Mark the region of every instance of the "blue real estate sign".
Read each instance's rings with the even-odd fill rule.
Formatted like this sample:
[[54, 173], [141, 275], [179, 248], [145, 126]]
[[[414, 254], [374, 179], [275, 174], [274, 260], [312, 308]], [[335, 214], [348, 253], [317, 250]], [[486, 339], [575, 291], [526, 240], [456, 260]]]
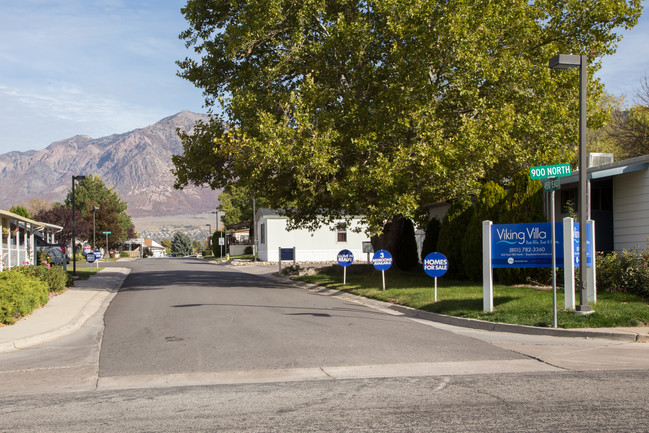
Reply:
[[[528, 224], [503, 224], [491, 226], [491, 238], [492, 268], [547, 268], [552, 267], [551, 223], [530, 223]], [[564, 267], [563, 244], [563, 223], [556, 223], [555, 228], [556, 250], [556, 261], [557, 267]], [[575, 222], [575, 231], [576, 235], [574, 240], [575, 266], [578, 266], [579, 236], [579, 224]], [[587, 240], [588, 250], [587, 265], [591, 267], [591, 237], [589, 233]]]
[[354, 258], [352, 252], [346, 249], [339, 251], [337, 258], [338, 264], [344, 267], [350, 266], [353, 262]]
[[384, 250], [379, 250], [373, 255], [372, 262], [374, 266], [377, 270], [382, 271], [388, 270], [391, 266], [393, 260], [391, 255], [388, 251]]
[[432, 277], [441, 277], [447, 272], [449, 264], [447, 258], [443, 254], [436, 252], [432, 252], [425, 257], [423, 264], [424, 270], [426, 274]]

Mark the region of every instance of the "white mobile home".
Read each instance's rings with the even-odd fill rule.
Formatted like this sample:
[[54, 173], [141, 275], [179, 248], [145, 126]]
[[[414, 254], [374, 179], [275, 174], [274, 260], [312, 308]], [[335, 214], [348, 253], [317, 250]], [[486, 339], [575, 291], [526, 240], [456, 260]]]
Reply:
[[57, 225], [40, 222], [12, 213], [8, 211], [0, 210], [0, 230], [2, 234], [0, 241], [0, 271], [6, 270], [19, 266], [33, 264], [37, 263], [37, 252], [35, 240], [35, 233], [38, 232], [45, 242], [54, 243], [54, 234], [63, 230], [63, 227]]
[[[597, 251], [613, 251], [620, 252], [636, 248], [643, 250], [649, 246], [649, 155], [587, 168], [587, 176], [589, 184], [589, 219], [595, 220], [595, 242]], [[560, 193], [555, 195], [557, 219], [567, 216], [566, 207], [571, 203], [576, 210], [578, 205], [578, 170], [570, 176], [560, 178], [561, 188]]]
[[268, 209], [259, 209], [256, 214], [255, 225], [257, 236], [259, 260], [273, 262], [279, 262], [279, 248], [295, 248], [297, 262], [335, 262], [339, 251], [346, 249], [353, 253], [355, 261], [366, 261], [366, 255], [363, 251], [363, 242], [370, 242], [369, 238], [365, 231], [366, 225], [361, 222], [362, 217], [354, 217], [347, 223], [343, 218], [331, 225], [324, 225], [314, 231], [305, 229], [287, 230], [288, 218], [280, 215], [277, 211]]

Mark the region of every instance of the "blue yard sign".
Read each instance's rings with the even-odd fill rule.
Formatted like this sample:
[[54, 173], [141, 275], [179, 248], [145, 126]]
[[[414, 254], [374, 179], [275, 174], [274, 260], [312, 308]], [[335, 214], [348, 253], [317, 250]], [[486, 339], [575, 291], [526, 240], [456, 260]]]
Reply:
[[447, 272], [449, 264], [447, 258], [443, 254], [436, 252], [432, 252], [425, 257], [423, 264], [424, 270], [426, 274], [434, 278], [434, 301], [437, 302], [437, 278], [443, 276]]
[[432, 277], [441, 277], [447, 272], [449, 263], [447, 258], [443, 254], [436, 252], [434, 252], [427, 255], [424, 260], [423, 264], [424, 270], [426, 274]]
[[372, 259], [372, 263], [377, 270], [382, 271], [388, 270], [392, 266], [393, 259], [391, 255], [388, 251], [384, 250], [380, 250], [375, 252]]
[[376, 269], [382, 272], [383, 291], [385, 289], [385, 270], [387, 270], [391, 267], [393, 259], [391, 255], [388, 251], [384, 250], [380, 250], [375, 252], [372, 259], [372, 263]]
[[337, 261], [339, 265], [343, 266], [343, 272], [344, 276], [343, 280], [343, 284], [346, 284], [346, 271], [347, 267], [353, 263], [354, 258], [352, 252], [346, 249], [339, 251], [337, 257]]
[[281, 248], [280, 251], [280, 260], [283, 261], [290, 261], [294, 260], [294, 248]]
[[93, 252], [89, 252], [85, 254], [86, 260], [88, 263], [92, 263], [95, 262], [96, 258], [95, 254]]
[[337, 260], [338, 264], [344, 267], [350, 266], [353, 263], [354, 257], [352, 252], [346, 249], [344, 249], [339, 252], [337, 256]]

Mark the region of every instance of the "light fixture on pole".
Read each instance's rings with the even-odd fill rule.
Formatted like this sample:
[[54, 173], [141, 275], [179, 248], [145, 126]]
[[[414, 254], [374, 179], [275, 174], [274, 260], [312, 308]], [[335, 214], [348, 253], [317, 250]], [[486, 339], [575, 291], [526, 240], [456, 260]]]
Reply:
[[[579, 175], [578, 221], [580, 228], [579, 256], [580, 274], [580, 303], [576, 307], [577, 312], [587, 313], [592, 312], [592, 307], [588, 304], [587, 285], [587, 207], [588, 202], [587, 179], [587, 151], [586, 146], [587, 82], [587, 69], [588, 63], [587, 56], [583, 55], [572, 55], [560, 54], [553, 57], [549, 60], [549, 68], [554, 69], [570, 69], [574, 67], [579, 67], [580, 75], [579, 100]], [[595, 266], [594, 257], [592, 266]]]
[[93, 206], [93, 251], [96, 250], [96, 240], [95, 242], [96, 236], [96, 231], [95, 216], [95, 212], [100, 209], [99, 206]]
[[85, 180], [86, 176], [82, 175], [77, 176], [72, 176], [72, 216], [73, 220], [72, 229], [72, 243], [73, 265], [73, 275], [76, 276], [76, 217], [75, 194], [75, 181]]

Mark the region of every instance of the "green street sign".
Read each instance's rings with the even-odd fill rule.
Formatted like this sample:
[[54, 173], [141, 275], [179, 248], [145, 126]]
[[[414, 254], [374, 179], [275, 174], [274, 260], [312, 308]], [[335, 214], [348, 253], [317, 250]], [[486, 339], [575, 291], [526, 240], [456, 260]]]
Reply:
[[561, 164], [544, 166], [530, 167], [530, 179], [545, 179], [549, 178], [569, 176], [571, 172], [570, 164], [566, 163], [567, 164]]
[[544, 191], [546, 192], [558, 190], [560, 189], [560, 180], [557, 178], [553, 178], [549, 179], [546, 179], [542, 180], [543, 186]]
[[103, 231], [102, 234], [109, 235], [107, 234], [112, 234], [112, 232], [110, 231]]

